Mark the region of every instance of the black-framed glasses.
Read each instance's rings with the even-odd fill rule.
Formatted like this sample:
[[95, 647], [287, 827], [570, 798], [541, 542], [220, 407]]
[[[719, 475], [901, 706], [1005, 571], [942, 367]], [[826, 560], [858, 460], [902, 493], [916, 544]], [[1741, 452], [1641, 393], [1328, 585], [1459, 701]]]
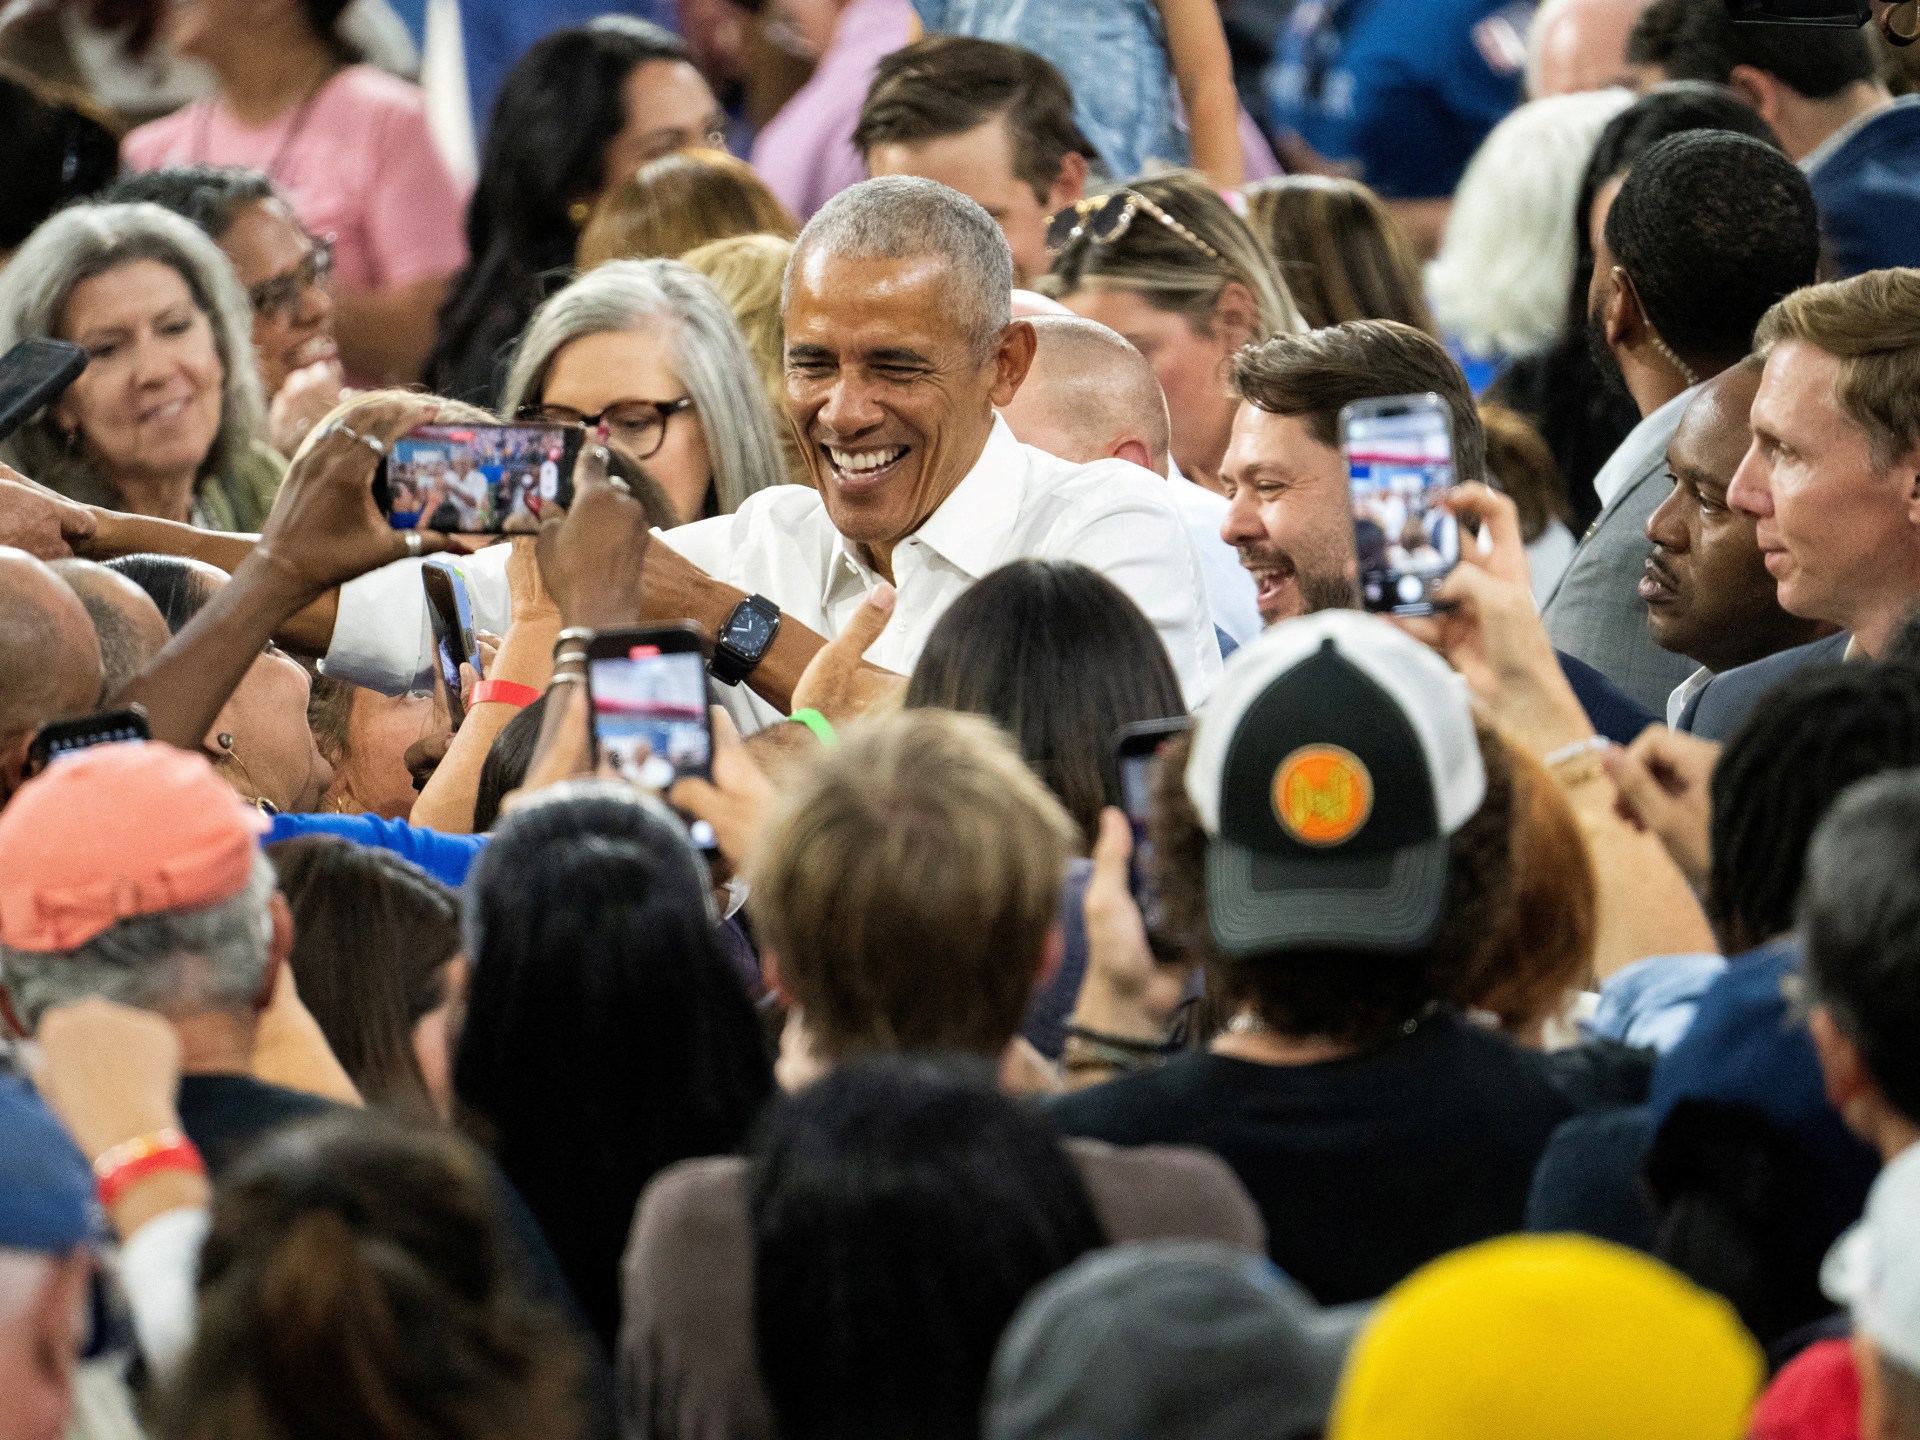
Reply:
[[1051, 251], [1058, 252], [1084, 238], [1097, 245], [1113, 244], [1124, 236], [1140, 213], [1146, 213], [1218, 264], [1226, 264], [1220, 252], [1144, 194], [1124, 188], [1103, 196], [1090, 197], [1054, 213], [1048, 220], [1046, 243]]
[[289, 319], [298, 308], [308, 289], [329, 282], [333, 268], [335, 235], [329, 234], [315, 240], [303, 258], [292, 269], [254, 285], [247, 291], [253, 310], [259, 317]]
[[553, 405], [530, 405], [521, 407], [515, 416], [520, 422], [554, 425], [581, 426], [591, 431], [605, 424], [609, 442], [634, 459], [643, 461], [652, 457], [663, 445], [669, 420], [675, 415], [693, 408], [694, 402], [690, 395], [669, 401], [627, 400], [616, 402], [593, 414], [585, 414], [569, 407]]

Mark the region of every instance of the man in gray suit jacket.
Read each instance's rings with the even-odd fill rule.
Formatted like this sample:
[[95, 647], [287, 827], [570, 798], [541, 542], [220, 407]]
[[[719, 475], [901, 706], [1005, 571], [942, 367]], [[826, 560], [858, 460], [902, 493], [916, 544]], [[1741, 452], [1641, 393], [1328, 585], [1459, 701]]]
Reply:
[[1595, 478], [1603, 508], [1542, 611], [1555, 647], [1595, 667], [1633, 700], [1656, 714], [1664, 713], [1668, 696], [1695, 668], [1654, 641], [1638, 587], [1648, 554], [1645, 523], [1670, 492], [1665, 453], [1694, 389], [1747, 355], [1755, 323], [1774, 301], [1814, 279], [1819, 252], [1818, 217], [1806, 179], [1777, 149], [1730, 131], [1693, 131], [1670, 137], [1641, 154], [1625, 177], [1601, 186], [1594, 203], [1595, 266], [1590, 291], [1590, 324], [1607, 346], [1644, 418]]

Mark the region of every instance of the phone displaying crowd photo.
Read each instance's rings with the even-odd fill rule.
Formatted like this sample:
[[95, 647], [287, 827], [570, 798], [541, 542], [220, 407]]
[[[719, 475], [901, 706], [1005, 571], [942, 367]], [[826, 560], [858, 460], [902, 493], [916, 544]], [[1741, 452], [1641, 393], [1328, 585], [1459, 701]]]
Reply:
[[1427, 393], [1356, 402], [1345, 407], [1340, 414], [1341, 442], [1349, 473], [1361, 599], [1366, 610], [1410, 616], [1432, 614], [1435, 609], [1434, 592], [1460, 559], [1459, 524], [1442, 503], [1455, 481], [1448, 406], [1438, 395]]
[[97, 745], [150, 740], [150, 731], [146, 715], [138, 709], [102, 712], [77, 719], [50, 723], [41, 729], [30, 744], [25, 769], [28, 775], [37, 774], [51, 764]]
[[421, 573], [434, 640], [435, 671], [446, 693], [450, 721], [457, 730], [466, 716], [462, 694], [461, 666], [470, 664], [478, 675], [481, 669], [477, 643], [475, 639], [472, 609], [464, 574], [456, 562], [437, 556], [424, 562]]
[[[691, 625], [676, 625], [600, 632], [588, 644], [588, 690], [596, 753], [626, 779], [663, 795], [679, 777], [692, 776], [711, 779], [713, 732], [708, 703], [705, 637]], [[711, 849], [713, 832], [702, 821], [690, 826], [695, 844]]]
[[1190, 729], [1190, 717], [1176, 718], [1138, 722], [1124, 727], [1117, 736], [1116, 753], [1121, 800], [1132, 834], [1132, 854], [1130, 862], [1130, 889], [1144, 919], [1151, 943], [1162, 929], [1157, 896], [1152, 880], [1153, 856], [1149, 830], [1155, 769], [1167, 740]]
[[422, 425], [394, 442], [375, 480], [375, 497], [394, 530], [421, 529], [460, 534], [534, 533], [550, 506], [566, 507], [571, 501], [572, 473], [583, 433], [578, 426], [542, 424]]

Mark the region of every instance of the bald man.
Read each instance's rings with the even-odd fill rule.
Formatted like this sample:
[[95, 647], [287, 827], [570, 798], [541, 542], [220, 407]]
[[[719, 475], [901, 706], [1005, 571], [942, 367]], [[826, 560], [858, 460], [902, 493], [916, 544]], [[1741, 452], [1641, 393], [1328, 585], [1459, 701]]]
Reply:
[[48, 722], [85, 716], [96, 709], [103, 681], [99, 644], [88, 612], [74, 591], [42, 562], [21, 550], [0, 547], [0, 804], [10, 797], [22, 782], [27, 753], [36, 732]]
[[103, 670], [101, 701], [105, 706], [171, 638], [167, 621], [149, 594], [126, 576], [97, 563], [77, 558], [51, 561], [49, 567], [77, 594], [91, 619], [99, 646]]
[[1650, 0], [1548, 0], [1537, 12], [1528, 32], [1527, 86], [1529, 98], [1593, 91], [1627, 83], [1626, 44], [1632, 27]]
[[1164, 396], [1150, 364], [1132, 344], [1103, 324], [1070, 315], [1029, 315], [1038, 340], [1034, 361], [1014, 398], [1000, 411], [1018, 440], [1079, 465], [1110, 457], [1125, 460], [1166, 478], [1177, 510], [1185, 522], [1200, 560], [1216, 631], [1223, 637], [1223, 655], [1252, 639], [1261, 629], [1252, 578], [1219, 534], [1229, 508], [1224, 498], [1185, 479], [1171, 463], [1169, 417]]

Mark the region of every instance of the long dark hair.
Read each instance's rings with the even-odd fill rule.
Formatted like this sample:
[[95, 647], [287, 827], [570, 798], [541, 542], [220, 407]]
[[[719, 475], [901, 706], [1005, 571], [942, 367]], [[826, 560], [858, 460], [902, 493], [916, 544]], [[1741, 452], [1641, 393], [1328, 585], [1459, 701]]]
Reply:
[[509, 72], [493, 109], [467, 225], [469, 262], [456, 278], [438, 316], [436, 341], [426, 363], [425, 382], [430, 391], [489, 407], [496, 404], [508, 349], [542, 299], [570, 279], [580, 224], [569, 212], [601, 190], [606, 147], [627, 123], [623, 87], [634, 68], [650, 60], [688, 60], [686, 45], [660, 26], [622, 16], [620, 23], [600, 22], [555, 32], [536, 42]]
[[905, 692], [908, 708], [939, 708], [986, 715], [1014, 736], [1023, 757], [1068, 809], [1089, 849], [1097, 835], [1100, 809], [1121, 802], [1114, 740], [1120, 726], [1185, 714], [1179, 685], [1163, 644], [1149, 621], [1118, 587], [1093, 570], [1072, 562], [1021, 560], [1000, 568], [972, 587], [947, 610], [930, 634]]
[[998, 1094], [985, 1062], [921, 1055], [853, 1060], [770, 1111], [751, 1148], [750, 1201], [754, 1242], [755, 1324], [762, 1376], [785, 1440], [832, 1440], [855, 1435], [913, 1435], [928, 1440], [976, 1438], [988, 1367], [1001, 1333], [1030, 1289], [1106, 1240], [1076, 1168], [1046, 1113]]
[[678, 1160], [735, 1151], [771, 1090], [770, 1064], [752, 1004], [720, 946], [704, 866], [666, 812], [619, 787], [591, 782], [563, 788], [507, 817], [472, 873], [465, 894], [465, 933], [471, 970], [467, 1015], [454, 1064], [455, 1091], [546, 1232], [588, 1318], [611, 1347], [619, 1322], [618, 1268], [640, 1191], [658, 1170]]
[[155, 1434], [169, 1440], [255, 1440], [271, 1436], [457, 1435], [466, 1440], [527, 1440], [580, 1433], [578, 1387], [583, 1362], [565, 1324], [527, 1299], [481, 1155], [448, 1132], [409, 1127], [373, 1112], [346, 1112], [289, 1126], [266, 1138], [223, 1178], [200, 1259], [196, 1339], [177, 1379], [161, 1397]]
[[444, 968], [460, 951], [459, 908], [454, 893], [418, 867], [388, 851], [318, 836], [284, 841], [267, 849], [294, 918], [294, 943], [290, 959], [299, 993], [355, 1086], [367, 1101], [418, 1117], [432, 1115], [432, 1101], [412, 1044], [412, 1027], [447, 1000]]

